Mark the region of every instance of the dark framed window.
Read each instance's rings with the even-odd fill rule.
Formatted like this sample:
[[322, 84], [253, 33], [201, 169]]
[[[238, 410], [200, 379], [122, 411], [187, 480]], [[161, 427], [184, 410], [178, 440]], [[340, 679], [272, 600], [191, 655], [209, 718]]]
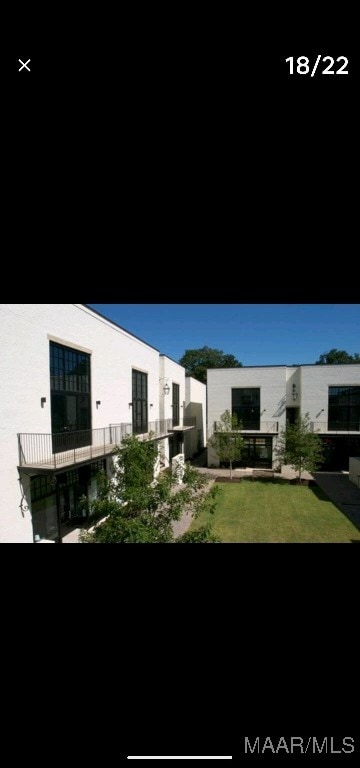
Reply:
[[242, 423], [242, 429], [255, 430], [260, 430], [260, 388], [237, 388], [232, 390], [232, 414], [235, 414]]
[[180, 385], [173, 383], [172, 386], [172, 410], [173, 426], [178, 426], [180, 422]]
[[[50, 341], [50, 366], [52, 434], [63, 436], [53, 441], [54, 453], [72, 447], [72, 441], [67, 438], [69, 433], [91, 431], [90, 371], [90, 355], [55, 343]], [[90, 436], [83, 434], [83, 438], [78, 437], [79, 444], [89, 444]]]
[[242, 463], [246, 466], [257, 468], [272, 468], [272, 437], [245, 437], [242, 451], [241, 453]]
[[36, 502], [49, 496], [52, 496], [55, 492], [54, 487], [49, 476], [36, 476], [31, 479], [31, 498], [32, 502]]
[[133, 422], [133, 434], [139, 434], [146, 433], [148, 430], [148, 378], [147, 374], [134, 370], [132, 371], [132, 400]]
[[360, 386], [335, 386], [329, 388], [328, 431], [360, 431]]

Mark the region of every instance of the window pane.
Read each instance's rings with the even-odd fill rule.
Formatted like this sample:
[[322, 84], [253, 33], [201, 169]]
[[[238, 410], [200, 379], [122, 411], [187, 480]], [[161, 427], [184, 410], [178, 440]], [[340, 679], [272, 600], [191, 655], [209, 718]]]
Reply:
[[328, 427], [328, 431], [358, 431], [360, 428], [360, 387], [329, 387], [329, 404]]
[[133, 430], [135, 434], [139, 434], [147, 432], [148, 426], [148, 421], [147, 382], [147, 374], [133, 370], [132, 378], [133, 386]]
[[260, 388], [238, 388], [236, 389], [232, 389], [232, 412], [242, 423], [242, 428], [252, 430], [260, 430]]

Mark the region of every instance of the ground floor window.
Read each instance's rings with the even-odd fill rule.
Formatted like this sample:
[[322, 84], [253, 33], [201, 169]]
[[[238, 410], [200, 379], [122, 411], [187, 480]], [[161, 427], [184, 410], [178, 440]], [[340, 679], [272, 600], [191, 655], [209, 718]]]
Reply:
[[272, 468], [272, 437], [248, 437], [244, 436], [244, 443], [241, 457], [243, 464], [249, 467], [260, 468]]
[[180, 434], [175, 434], [169, 438], [169, 461], [171, 466], [172, 459], [176, 456], [183, 453], [183, 438]]
[[88, 520], [88, 511], [86, 500], [90, 501], [97, 497], [97, 485], [99, 472], [106, 471], [106, 460], [101, 460], [84, 466], [75, 468], [55, 476], [38, 476], [33, 478], [31, 482], [31, 503], [34, 537], [38, 536], [42, 539], [60, 541], [63, 535], [73, 527], [79, 526]]
[[[244, 468], [244, 467], [261, 468], [272, 468], [273, 456], [273, 438], [267, 436], [261, 437], [243, 436], [243, 448], [241, 452], [241, 455], [238, 460], [233, 462], [233, 467]], [[222, 462], [219, 467], [228, 467], [230, 463]]]
[[31, 479], [31, 507], [34, 538], [38, 537], [42, 539], [52, 540], [57, 542], [60, 540], [57, 510], [57, 499], [54, 485], [51, 484], [50, 477], [39, 477]]

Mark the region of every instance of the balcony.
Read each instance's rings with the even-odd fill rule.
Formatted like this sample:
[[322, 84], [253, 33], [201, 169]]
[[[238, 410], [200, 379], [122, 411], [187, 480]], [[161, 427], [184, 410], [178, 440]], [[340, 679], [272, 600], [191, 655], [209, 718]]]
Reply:
[[[277, 421], [261, 421], [259, 429], [258, 422], [250, 423], [248, 428], [243, 428], [240, 430], [241, 434], [251, 435], [278, 434], [279, 428]], [[216, 421], [214, 427], [214, 431], [217, 432]]]
[[[125, 438], [133, 434], [133, 424], [120, 423], [122, 424], [112, 424], [102, 429], [86, 430], [74, 432], [65, 432], [58, 434], [24, 433], [18, 434], [19, 460], [19, 467], [26, 468], [30, 470], [47, 472], [56, 470], [67, 469], [75, 465], [97, 460], [112, 454], [121, 446]], [[137, 435], [138, 440], [160, 440], [180, 431], [186, 431], [196, 428], [196, 418], [184, 418], [174, 425], [172, 419], [149, 422], [147, 426], [147, 432]]]
[[323, 421], [316, 421], [314, 422], [310, 422], [310, 427], [311, 431], [321, 434], [327, 434], [331, 435], [342, 434], [358, 434], [360, 431], [360, 422], [342, 422], [330, 423]]
[[257, 425], [258, 423], [251, 425], [251, 422], [248, 428], [242, 428], [240, 433], [253, 434], [251, 433], [258, 434], [277, 434], [279, 430], [278, 421], [260, 421], [260, 429]]

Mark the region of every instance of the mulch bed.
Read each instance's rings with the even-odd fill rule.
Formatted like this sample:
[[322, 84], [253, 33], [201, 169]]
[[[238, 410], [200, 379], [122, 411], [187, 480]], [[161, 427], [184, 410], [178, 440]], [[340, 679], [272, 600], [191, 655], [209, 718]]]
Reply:
[[309, 479], [303, 479], [299, 480], [299, 478], [294, 478], [290, 480], [290, 484], [294, 485], [311, 486], [315, 486], [316, 484], [315, 480]]
[[224, 476], [217, 476], [215, 479], [216, 482], [221, 483], [240, 483], [242, 479], [242, 478], [235, 477], [237, 478], [232, 478]]

